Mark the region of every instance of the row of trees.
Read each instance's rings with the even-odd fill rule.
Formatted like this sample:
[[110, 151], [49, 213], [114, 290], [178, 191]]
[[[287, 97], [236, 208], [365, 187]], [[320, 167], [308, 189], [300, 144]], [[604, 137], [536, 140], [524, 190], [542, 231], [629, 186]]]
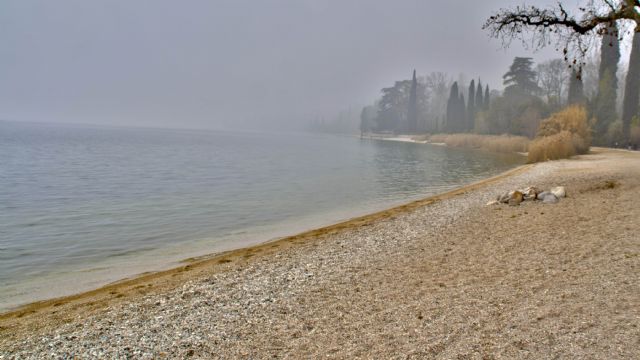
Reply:
[[[541, 121], [552, 113], [560, 110], [566, 106], [577, 104], [585, 106], [588, 111], [595, 143], [608, 146], [624, 145], [624, 135], [623, 124], [616, 110], [618, 102], [618, 65], [620, 57], [619, 43], [615, 28], [610, 33], [603, 36], [598, 71], [588, 76], [595, 78], [588, 80], [596, 85], [590, 95], [585, 94], [583, 79], [586, 75], [576, 67], [570, 68], [560, 59], [550, 60], [535, 67], [532, 58], [517, 57], [503, 77], [505, 87], [502, 96], [496, 97], [487, 110], [476, 114], [475, 128], [470, 129], [476, 132], [493, 134], [506, 133], [534, 137]], [[627, 111], [636, 117], [640, 109], [638, 107]], [[639, 97], [638, 93], [629, 95]], [[459, 128], [453, 130], [460, 132]]]
[[[596, 143], [604, 144], [611, 143], [618, 127], [620, 141], [627, 144], [632, 138], [631, 125], [637, 125], [640, 108], [640, 10], [640, 0], [594, 0], [578, 8], [579, 16], [571, 13], [559, 2], [555, 7], [542, 8], [535, 6], [520, 6], [513, 9], [502, 9], [489, 18], [483, 27], [494, 37], [502, 39], [507, 46], [512, 39], [518, 39], [538, 47], [543, 47], [551, 43], [552, 39], [556, 40], [556, 47], [562, 49], [565, 61], [575, 71], [572, 75], [579, 81], [584, 74], [585, 64], [584, 59], [594, 39], [600, 39], [600, 63], [597, 80], [597, 93], [586, 101], [590, 116], [595, 120], [593, 126]], [[619, 40], [624, 34], [620, 28], [633, 29], [627, 32], [632, 36], [632, 46], [622, 100], [622, 113], [619, 118], [616, 108], [618, 96], [618, 65], [620, 58]]]
[[[576, 18], [559, 4], [554, 8], [542, 9], [535, 6], [517, 7], [513, 10], [502, 10], [488, 19], [484, 27], [494, 36], [507, 42], [515, 37], [542, 47], [550, 43], [552, 37], [557, 37], [565, 59], [554, 59], [535, 66], [531, 58], [522, 57], [516, 58], [504, 76], [504, 89], [502, 93], [492, 92], [480, 82], [471, 81], [468, 88], [460, 81], [453, 82], [447, 74], [433, 73], [423, 78], [416, 78], [415, 73], [411, 80], [398, 81], [391, 87], [382, 89], [382, 98], [371, 106], [366, 107], [361, 114], [361, 131], [406, 133], [423, 132], [471, 132], [495, 134], [509, 133], [533, 137], [542, 119], [568, 105], [575, 104], [585, 105], [592, 123], [594, 143], [605, 145], [626, 144], [632, 137], [633, 131], [640, 132], [640, 13], [636, 11], [640, 1], [594, 1], [579, 9], [582, 15]], [[620, 25], [633, 24], [633, 41], [624, 84], [619, 76], [620, 40], [624, 35]], [[587, 50], [595, 39], [599, 44], [599, 59], [587, 62]]]
[[[516, 58], [512, 66], [504, 76], [504, 94], [490, 90], [489, 85], [485, 84], [479, 79], [470, 81], [467, 88], [462, 80], [454, 81], [446, 74], [432, 73], [421, 79], [416, 78], [415, 70], [411, 80], [398, 81], [391, 87], [382, 89], [382, 97], [374, 105], [365, 107], [361, 113], [361, 132], [425, 133], [446, 132], [452, 133], [469, 132], [499, 134], [507, 132], [532, 136], [541, 118], [549, 113], [548, 107], [537, 95], [542, 94], [542, 89], [538, 84], [541, 78], [533, 68], [533, 61], [529, 58]], [[544, 81], [548, 90], [547, 97], [560, 104], [563, 91], [551, 86], [552, 82], [551, 76], [547, 76]]]
[[488, 85], [483, 89], [480, 79], [476, 88], [474, 79], [470, 83], [467, 94], [468, 96], [466, 106], [464, 94], [459, 91], [457, 81], [451, 86], [449, 98], [447, 103], [446, 118], [446, 125], [443, 130], [449, 132], [466, 132], [473, 131], [476, 118], [479, 112], [488, 110], [490, 102], [490, 94]]
[[[471, 129], [476, 115], [479, 111], [485, 111], [489, 105], [490, 91], [488, 86], [484, 87], [480, 81], [475, 86], [475, 79], [471, 83], [466, 97], [470, 100], [465, 100], [465, 95], [458, 91], [458, 81], [453, 82], [450, 76], [441, 72], [433, 72], [418, 79], [415, 69], [411, 80], [396, 81], [394, 86], [381, 89], [382, 97], [374, 104], [363, 108], [361, 114], [361, 132], [379, 132], [413, 134], [418, 133], [450, 131]], [[455, 93], [457, 97], [451, 97]]]
[[[581, 73], [575, 66], [572, 70], [562, 59], [549, 60], [536, 66], [530, 57], [516, 57], [503, 78], [503, 93], [491, 92], [488, 85], [483, 85], [481, 80], [472, 80], [465, 92], [461, 88], [458, 81], [452, 82], [448, 76], [440, 73], [433, 73], [424, 78], [417, 79], [415, 71], [411, 80], [397, 81], [393, 87], [382, 89], [383, 97], [374, 105], [363, 108], [361, 115], [361, 131], [405, 133], [446, 132], [454, 133], [469, 132], [488, 134], [499, 134], [506, 133], [534, 137], [542, 119], [568, 105], [579, 104], [586, 106], [593, 121], [594, 138], [597, 143], [610, 145], [623, 144], [623, 127], [616, 111], [618, 87], [617, 81], [619, 50], [614, 39], [603, 36], [599, 66], [589, 65], [594, 71]], [[585, 77], [593, 89], [585, 95]], [[444, 93], [448, 93], [447, 100], [441, 101]]]

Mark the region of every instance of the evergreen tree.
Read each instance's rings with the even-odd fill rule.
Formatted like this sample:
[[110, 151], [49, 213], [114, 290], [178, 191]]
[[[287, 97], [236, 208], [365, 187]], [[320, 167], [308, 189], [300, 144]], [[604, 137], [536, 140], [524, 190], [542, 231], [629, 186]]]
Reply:
[[584, 104], [585, 102], [584, 89], [582, 79], [578, 72], [574, 69], [571, 75], [569, 80], [568, 101], [568, 105], [579, 104]]
[[475, 109], [475, 81], [476, 80], [472, 79], [469, 86], [468, 93], [468, 99], [466, 117], [466, 125], [464, 130], [468, 132], [473, 130], [475, 115], [476, 110]]
[[418, 123], [417, 119], [418, 115], [417, 102], [417, 85], [416, 72], [414, 68], [409, 97], [407, 113], [407, 127], [408, 133], [413, 133], [417, 132], [418, 128]]
[[446, 122], [445, 127], [447, 132], [455, 132], [457, 127], [458, 107], [458, 100], [459, 94], [458, 85], [455, 81], [450, 88], [450, 93], [449, 98], [447, 103], [446, 118]]
[[591, 113], [595, 118], [594, 134], [595, 142], [599, 145], [606, 145], [606, 135], [609, 126], [615, 119], [615, 115], [616, 93], [612, 85], [613, 83], [613, 78], [610, 72], [607, 71], [599, 82], [599, 91], [595, 100], [590, 107]]
[[449, 99], [447, 105], [446, 123], [445, 127], [447, 132], [461, 132], [465, 131], [467, 127], [466, 106], [464, 95], [459, 92], [458, 83], [455, 81], [451, 88]]
[[484, 110], [487, 111], [489, 110], [490, 104], [490, 94], [489, 87], [490, 86], [486, 85], [484, 97]]
[[537, 83], [537, 75], [533, 68], [533, 62], [532, 58], [526, 57], [516, 57], [513, 62], [508, 72], [503, 75], [505, 90], [504, 89], [505, 96], [528, 96], [535, 95], [541, 91]]
[[[607, 29], [602, 38], [600, 50], [601, 60], [599, 70], [599, 79], [603, 79], [607, 71], [616, 76], [618, 68], [618, 63], [620, 59], [619, 32], [616, 24], [614, 21]], [[617, 77], [612, 79], [612, 88], [617, 90]]]
[[466, 118], [467, 120], [466, 112], [465, 99], [463, 94], [460, 94], [460, 96], [458, 102], [458, 121], [457, 132], [464, 132], [466, 127]]
[[369, 131], [369, 122], [366, 113], [366, 107], [362, 109], [360, 116], [360, 134], [362, 138], [363, 134]]
[[480, 80], [479, 80], [476, 92], [476, 97], [475, 101], [476, 111], [480, 111], [484, 110], [483, 90], [482, 85]]
[[639, 115], [640, 89], [640, 25], [636, 27], [633, 39], [632, 46], [625, 86], [623, 105], [622, 124], [623, 122], [623, 135], [626, 142], [628, 142], [630, 133], [630, 125], [633, 117]]
[[599, 81], [598, 92], [595, 100], [591, 108], [592, 115], [596, 118], [595, 129], [595, 142], [601, 145], [605, 144], [605, 137], [610, 124], [614, 122], [617, 117], [616, 110], [617, 88], [617, 66], [620, 56], [618, 33], [617, 26], [614, 21], [608, 28], [601, 41], [601, 59], [599, 71]]
[[387, 131], [400, 132], [400, 128], [406, 115], [406, 103], [405, 82], [397, 81], [393, 87], [383, 88], [382, 90], [382, 98], [380, 99], [378, 112], [376, 120], [377, 126], [377, 131]]

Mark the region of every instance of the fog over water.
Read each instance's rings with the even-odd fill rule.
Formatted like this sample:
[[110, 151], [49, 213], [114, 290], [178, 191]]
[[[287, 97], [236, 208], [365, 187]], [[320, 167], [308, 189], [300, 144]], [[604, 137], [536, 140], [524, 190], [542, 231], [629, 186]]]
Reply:
[[[377, 97], [381, 88], [410, 77], [415, 67], [420, 75], [432, 71], [443, 71], [455, 78], [462, 72], [468, 79], [480, 77], [493, 88], [502, 88], [502, 76], [515, 56], [531, 55], [517, 43], [507, 50], [481, 30], [482, 23], [494, 10], [522, 3], [514, 0], [462, 1], [381, 0], [361, 1], [272, 0], [258, 1], [166, 1], [5, 0], [0, 5], [0, 120], [60, 122], [162, 127], [232, 129], [298, 129], [317, 116], [329, 117], [350, 106], [357, 111]], [[558, 55], [552, 47], [533, 55], [538, 62]], [[536, 5], [547, 5], [553, 1], [537, 1]]]

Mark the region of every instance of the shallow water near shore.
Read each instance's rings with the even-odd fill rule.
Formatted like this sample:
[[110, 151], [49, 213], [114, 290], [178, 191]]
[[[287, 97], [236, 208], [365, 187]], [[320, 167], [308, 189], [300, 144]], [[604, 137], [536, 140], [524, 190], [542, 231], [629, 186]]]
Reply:
[[285, 134], [118, 128], [0, 122], [0, 311], [35, 300], [65, 295], [92, 288], [138, 273], [168, 268], [186, 258], [249, 245], [329, 224], [449, 190], [500, 173], [523, 163], [525, 158], [515, 155], [501, 155], [420, 144], [360, 139], [352, 137], [296, 133]]

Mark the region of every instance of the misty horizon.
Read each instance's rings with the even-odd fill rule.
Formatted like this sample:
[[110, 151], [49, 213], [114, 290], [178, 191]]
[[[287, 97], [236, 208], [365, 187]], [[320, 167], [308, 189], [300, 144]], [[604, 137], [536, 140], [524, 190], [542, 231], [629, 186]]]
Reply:
[[[0, 35], [4, 45], [0, 59], [0, 119], [11, 121], [76, 123], [141, 127], [200, 129], [302, 129], [313, 119], [332, 118], [349, 109], [356, 113], [379, 97], [381, 88], [392, 85], [395, 80], [409, 79], [414, 68], [420, 76], [435, 71], [445, 72], [455, 80], [462, 76], [468, 81], [480, 78], [494, 89], [502, 89], [502, 76], [515, 56], [533, 56], [536, 62], [560, 56], [551, 47], [535, 54], [514, 43], [506, 51], [500, 42], [489, 38], [481, 29], [482, 22], [497, 8], [518, 5], [519, 1], [493, 0], [470, 8], [461, 2], [434, 5], [413, 1], [390, 4], [381, 2], [330, 2], [326, 3], [273, 1], [267, 3], [201, 2], [180, 7], [164, 1], [151, 7], [140, 4], [64, 2], [55, 4], [47, 3], [4, 2], [0, 14], [5, 29]], [[455, 23], [442, 14], [455, 14]]]

